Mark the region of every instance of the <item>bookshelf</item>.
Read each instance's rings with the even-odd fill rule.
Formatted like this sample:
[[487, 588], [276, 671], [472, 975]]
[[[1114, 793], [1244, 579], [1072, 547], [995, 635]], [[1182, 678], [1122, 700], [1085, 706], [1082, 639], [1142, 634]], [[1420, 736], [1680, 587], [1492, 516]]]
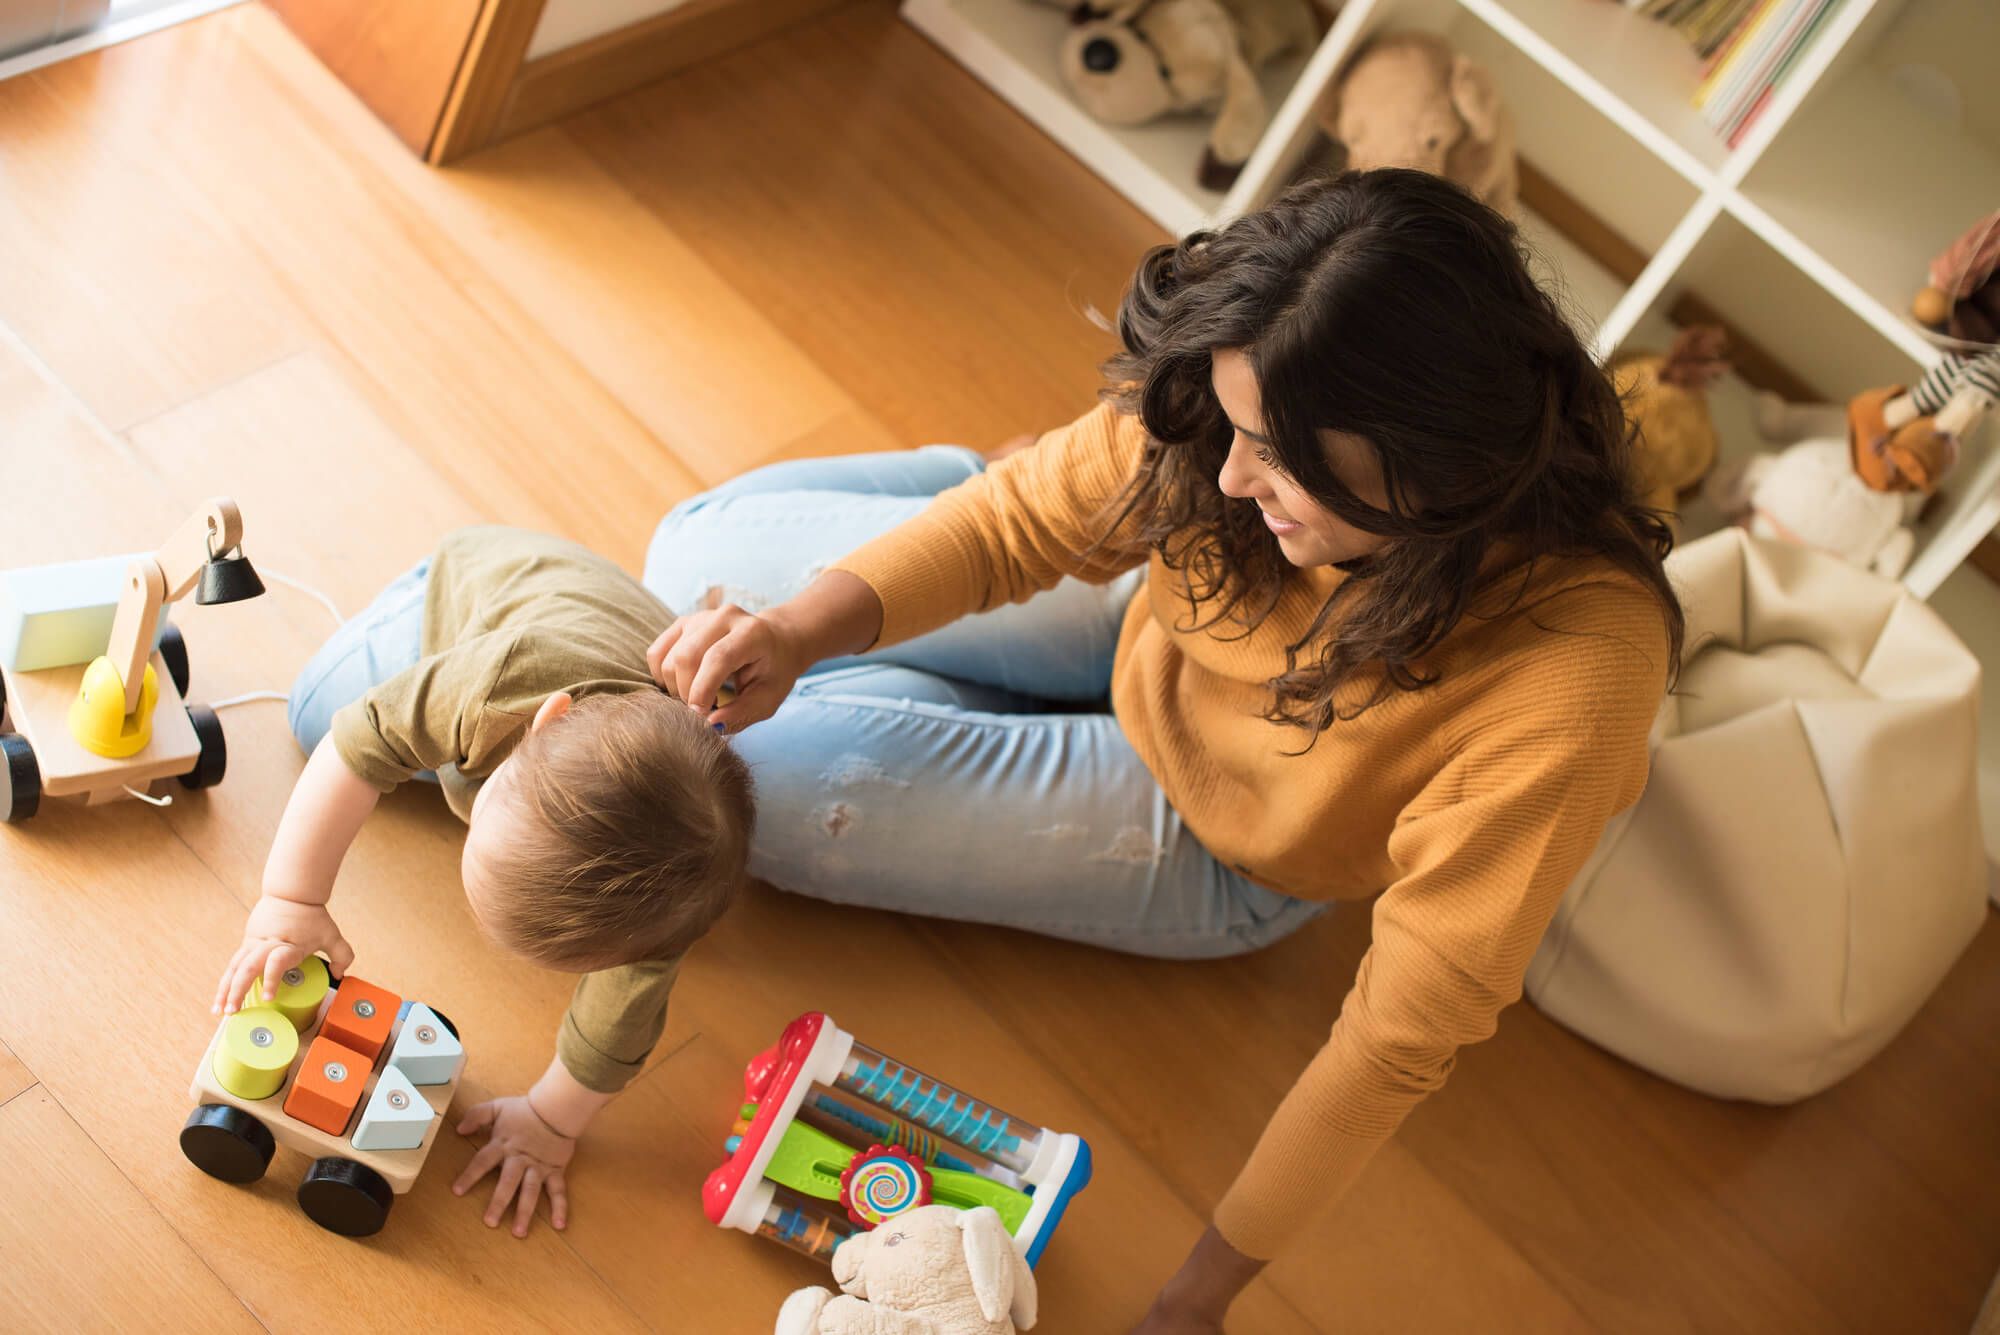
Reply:
[[[1096, 124], [1070, 102], [1053, 60], [1066, 21], [1062, 10], [1021, 0], [904, 0], [903, 15], [1173, 234], [1254, 209], [1296, 176], [1317, 147], [1311, 107], [1361, 43], [1382, 30], [1418, 28], [1439, 32], [1495, 72], [1517, 116], [1521, 154], [1649, 257], [1630, 280], [1614, 278], [1538, 218], [1523, 222], [1606, 357], [1633, 342], [1658, 343], [1660, 313], [1680, 294], [1693, 291], [1829, 397], [1919, 375], [1940, 356], [1904, 313], [1932, 255], [1978, 217], [2000, 205], [2000, 88], [1969, 50], [1991, 52], [2000, 22], [1991, 0], [1837, 0], [1758, 119], [1730, 148], [1692, 105], [1702, 64], [1677, 33], [1612, 0], [1347, 0], [1315, 53], [1266, 75], [1273, 122], [1233, 190], [1220, 197], [1193, 184], [1205, 126], [1198, 116], [1127, 131]], [[1927, 598], [2000, 519], [2000, 431], [1990, 419], [1972, 441], [1921, 527], [1922, 544], [1904, 583]], [[1720, 424], [1733, 449], [1755, 448], [1738, 440], [1735, 417]]]

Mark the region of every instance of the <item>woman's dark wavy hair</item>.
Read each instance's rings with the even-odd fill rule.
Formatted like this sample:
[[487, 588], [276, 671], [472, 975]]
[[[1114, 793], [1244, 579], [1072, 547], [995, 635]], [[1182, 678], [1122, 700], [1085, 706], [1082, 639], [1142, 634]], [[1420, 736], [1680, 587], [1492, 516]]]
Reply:
[[[1673, 535], [1661, 516], [1640, 504], [1628, 428], [1616, 392], [1551, 297], [1533, 281], [1514, 225], [1453, 184], [1422, 172], [1387, 168], [1300, 184], [1260, 211], [1151, 251], [1140, 264], [1117, 321], [1125, 351], [1106, 362], [1107, 399], [1140, 419], [1151, 440], [1119, 514], [1186, 580], [1192, 630], [1230, 625], [1245, 635], [1269, 616], [1291, 569], [1254, 505], [1224, 497], [1217, 482], [1235, 433], [1211, 386], [1211, 359], [1219, 350], [1243, 349], [1259, 383], [1264, 427], [1277, 465], [1329, 512], [1388, 541], [1377, 553], [1342, 564], [1349, 574], [1288, 653], [1265, 717], [1317, 733], [1390, 697], [1437, 680], [1423, 661], [1465, 617], [1518, 611], [1539, 559], [1599, 555], [1638, 579], [1656, 594], [1670, 637], [1669, 665], [1679, 663], [1685, 619], [1661, 565]], [[1317, 432], [1328, 429], [1363, 436], [1377, 451], [1390, 503], [1386, 512], [1364, 502], [1337, 479]]]

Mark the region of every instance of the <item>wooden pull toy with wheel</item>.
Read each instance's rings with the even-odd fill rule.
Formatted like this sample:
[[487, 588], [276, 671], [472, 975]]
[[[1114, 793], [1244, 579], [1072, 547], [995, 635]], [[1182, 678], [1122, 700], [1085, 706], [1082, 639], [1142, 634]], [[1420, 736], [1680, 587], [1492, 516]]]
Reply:
[[240, 1011], [224, 1018], [195, 1072], [190, 1095], [199, 1103], [179, 1134], [184, 1156], [210, 1176], [239, 1185], [261, 1179], [279, 1143], [313, 1159], [297, 1191], [300, 1207], [319, 1226], [346, 1236], [368, 1236], [383, 1228], [395, 1196], [408, 1193], [427, 1159], [463, 1071], [464, 1053], [455, 1027], [440, 1011], [397, 996], [351, 975], [334, 982], [324, 960], [314, 955], [286, 974], [274, 997], [265, 999], [260, 978]]
[[193, 591], [198, 606], [234, 602], [258, 596], [265, 588], [241, 550], [241, 517], [233, 501], [218, 497], [205, 503], [156, 553], [0, 571], [0, 822], [21, 822], [35, 815], [42, 798], [78, 798], [92, 804], [124, 798], [158, 780], [176, 778], [190, 790], [211, 787], [224, 777], [227, 747], [214, 710], [183, 701], [189, 682], [189, 658], [178, 628], [166, 623], [167, 606]]

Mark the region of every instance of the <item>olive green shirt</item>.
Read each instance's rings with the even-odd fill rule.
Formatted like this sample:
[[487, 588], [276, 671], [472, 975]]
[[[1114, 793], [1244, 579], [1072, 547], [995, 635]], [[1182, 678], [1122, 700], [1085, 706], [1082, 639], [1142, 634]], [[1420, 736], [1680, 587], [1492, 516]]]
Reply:
[[[575, 543], [516, 529], [482, 526], [448, 534], [429, 562], [419, 662], [381, 683], [333, 715], [331, 737], [349, 770], [385, 793], [423, 771], [434, 771], [453, 812], [468, 822], [478, 788], [510, 754], [546, 697], [563, 690], [576, 697], [659, 689], [648, 673], [644, 652], [674, 615], [625, 571]], [[635, 962], [582, 976], [558, 1035], [558, 1055], [570, 1074], [593, 1091], [614, 1093], [636, 1076], [664, 1030], [667, 1000], [680, 961], [679, 957]]]

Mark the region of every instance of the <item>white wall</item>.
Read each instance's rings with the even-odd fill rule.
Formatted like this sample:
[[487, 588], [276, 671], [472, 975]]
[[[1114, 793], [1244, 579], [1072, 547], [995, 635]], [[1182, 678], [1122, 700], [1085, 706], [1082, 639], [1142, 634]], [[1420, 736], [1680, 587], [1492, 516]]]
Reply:
[[528, 49], [527, 58], [531, 60], [636, 22], [678, 8], [689, 0], [548, 0]]

